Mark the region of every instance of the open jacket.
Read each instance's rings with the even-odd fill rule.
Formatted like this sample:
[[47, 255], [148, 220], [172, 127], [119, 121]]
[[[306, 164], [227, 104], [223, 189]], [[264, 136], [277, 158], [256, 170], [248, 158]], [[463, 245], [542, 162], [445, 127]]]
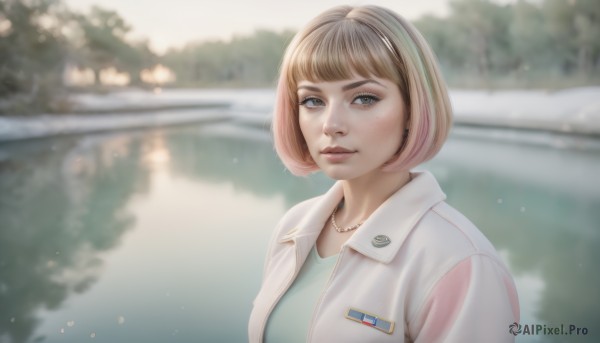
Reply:
[[[519, 307], [517, 294], [512, 277], [489, 241], [468, 219], [444, 202], [445, 196], [432, 174], [428, 172], [412, 173], [413, 179], [384, 202], [362, 225], [342, 247], [332, 274], [315, 307], [307, 336], [308, 342], [506, 342], [514, 342], [514, 337], [509, 331], [509, 325], [519, 321]], [[270, 242], [265, 264], [262, 286], [255, 300], [249, 323], [249, 342], [261, 342], [269, 315], [279, 300], [293, 282], [328, 218], [343, 196], [342, 184], [338, 181], [326, 194], [303, 202], [290, 209], [280, 221]]]

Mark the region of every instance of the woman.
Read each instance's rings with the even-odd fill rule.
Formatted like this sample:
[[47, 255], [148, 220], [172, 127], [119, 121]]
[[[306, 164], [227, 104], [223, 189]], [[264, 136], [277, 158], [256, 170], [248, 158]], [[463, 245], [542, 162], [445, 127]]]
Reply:
[[288, 169], [298, 176], [319, 170], [338, 181], [325, 195], [302, 202], [290, 209], [279, 222], [269, 246], [261, 288], [255, 300], [249, 324], [249, 341], [256, 342], [499, 342], [515, 341], [508, 326], [519, 319], [519, 306], [513, 280], [493, 247], [471, 222], [444, 202], [445, 197], [431, 173], [409, 171], [435, 155], [444, 143], [451, 125], [451, 108], [446, 89], [432, 52], [417, 30], [397, 14], [380, 7], [335, 7], [318, 16], [296, 35], [287, 50], [281, 68], [273, 126], [276, 151]]

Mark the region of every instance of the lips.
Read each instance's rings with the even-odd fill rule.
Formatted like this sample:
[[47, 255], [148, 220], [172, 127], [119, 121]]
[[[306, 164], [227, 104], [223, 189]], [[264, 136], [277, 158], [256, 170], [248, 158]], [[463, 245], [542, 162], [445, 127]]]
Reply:
[[324, 159], [329, 163], [337, 164], [339, 163], [343, 163], [352, 157], [356, 152], [355, 150], [351, 150], [343, 147], [337, 146], [329, 146], [320, 151], [320, 152]]
[[323, 154], [339, 154], [354, 153], [355, 151], [341, 147], [337, 146], [332, 146], [334, 147], [327, 147], [319, 152], [321, 152]]

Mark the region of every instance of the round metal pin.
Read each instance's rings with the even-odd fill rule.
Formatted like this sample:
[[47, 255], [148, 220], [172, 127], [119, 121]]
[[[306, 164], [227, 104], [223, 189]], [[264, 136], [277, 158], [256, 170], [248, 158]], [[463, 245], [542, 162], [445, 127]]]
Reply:
[[391, 242], [390, 238], [388, 236], [384, 235], [376, 235], [372, 240], [372, 245], [377, 248], [381, 248], [386, 246], [390, 244]]

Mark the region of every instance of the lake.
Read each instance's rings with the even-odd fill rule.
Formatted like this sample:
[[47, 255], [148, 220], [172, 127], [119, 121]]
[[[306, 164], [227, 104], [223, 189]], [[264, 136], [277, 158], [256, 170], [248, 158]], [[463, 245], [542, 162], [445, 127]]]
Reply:
[[[263, 129], [226, 122], [56, 137], [0, 144], [0, 342], [245, 342], [250, 305], [259, 287], [267, 241], [279, 217], [297, 202], [324, 192], [333, 182], [320, 174], [298, 179], [287, 172], [274, 153], [269, 133]], [[600, 336], [600, 276], [598, 269], [600, 254], [600, 139], [525, 131], [456, 127], [439, 156], [419, 168], [432, 171], [448, 196], [447, 201], [471, 219], [496, 246], [515, 278], [520, 298], [522, 324], [586, 328], [587, 335], [571, 336], [518, 335], [517, 342], [597, 342]]]

